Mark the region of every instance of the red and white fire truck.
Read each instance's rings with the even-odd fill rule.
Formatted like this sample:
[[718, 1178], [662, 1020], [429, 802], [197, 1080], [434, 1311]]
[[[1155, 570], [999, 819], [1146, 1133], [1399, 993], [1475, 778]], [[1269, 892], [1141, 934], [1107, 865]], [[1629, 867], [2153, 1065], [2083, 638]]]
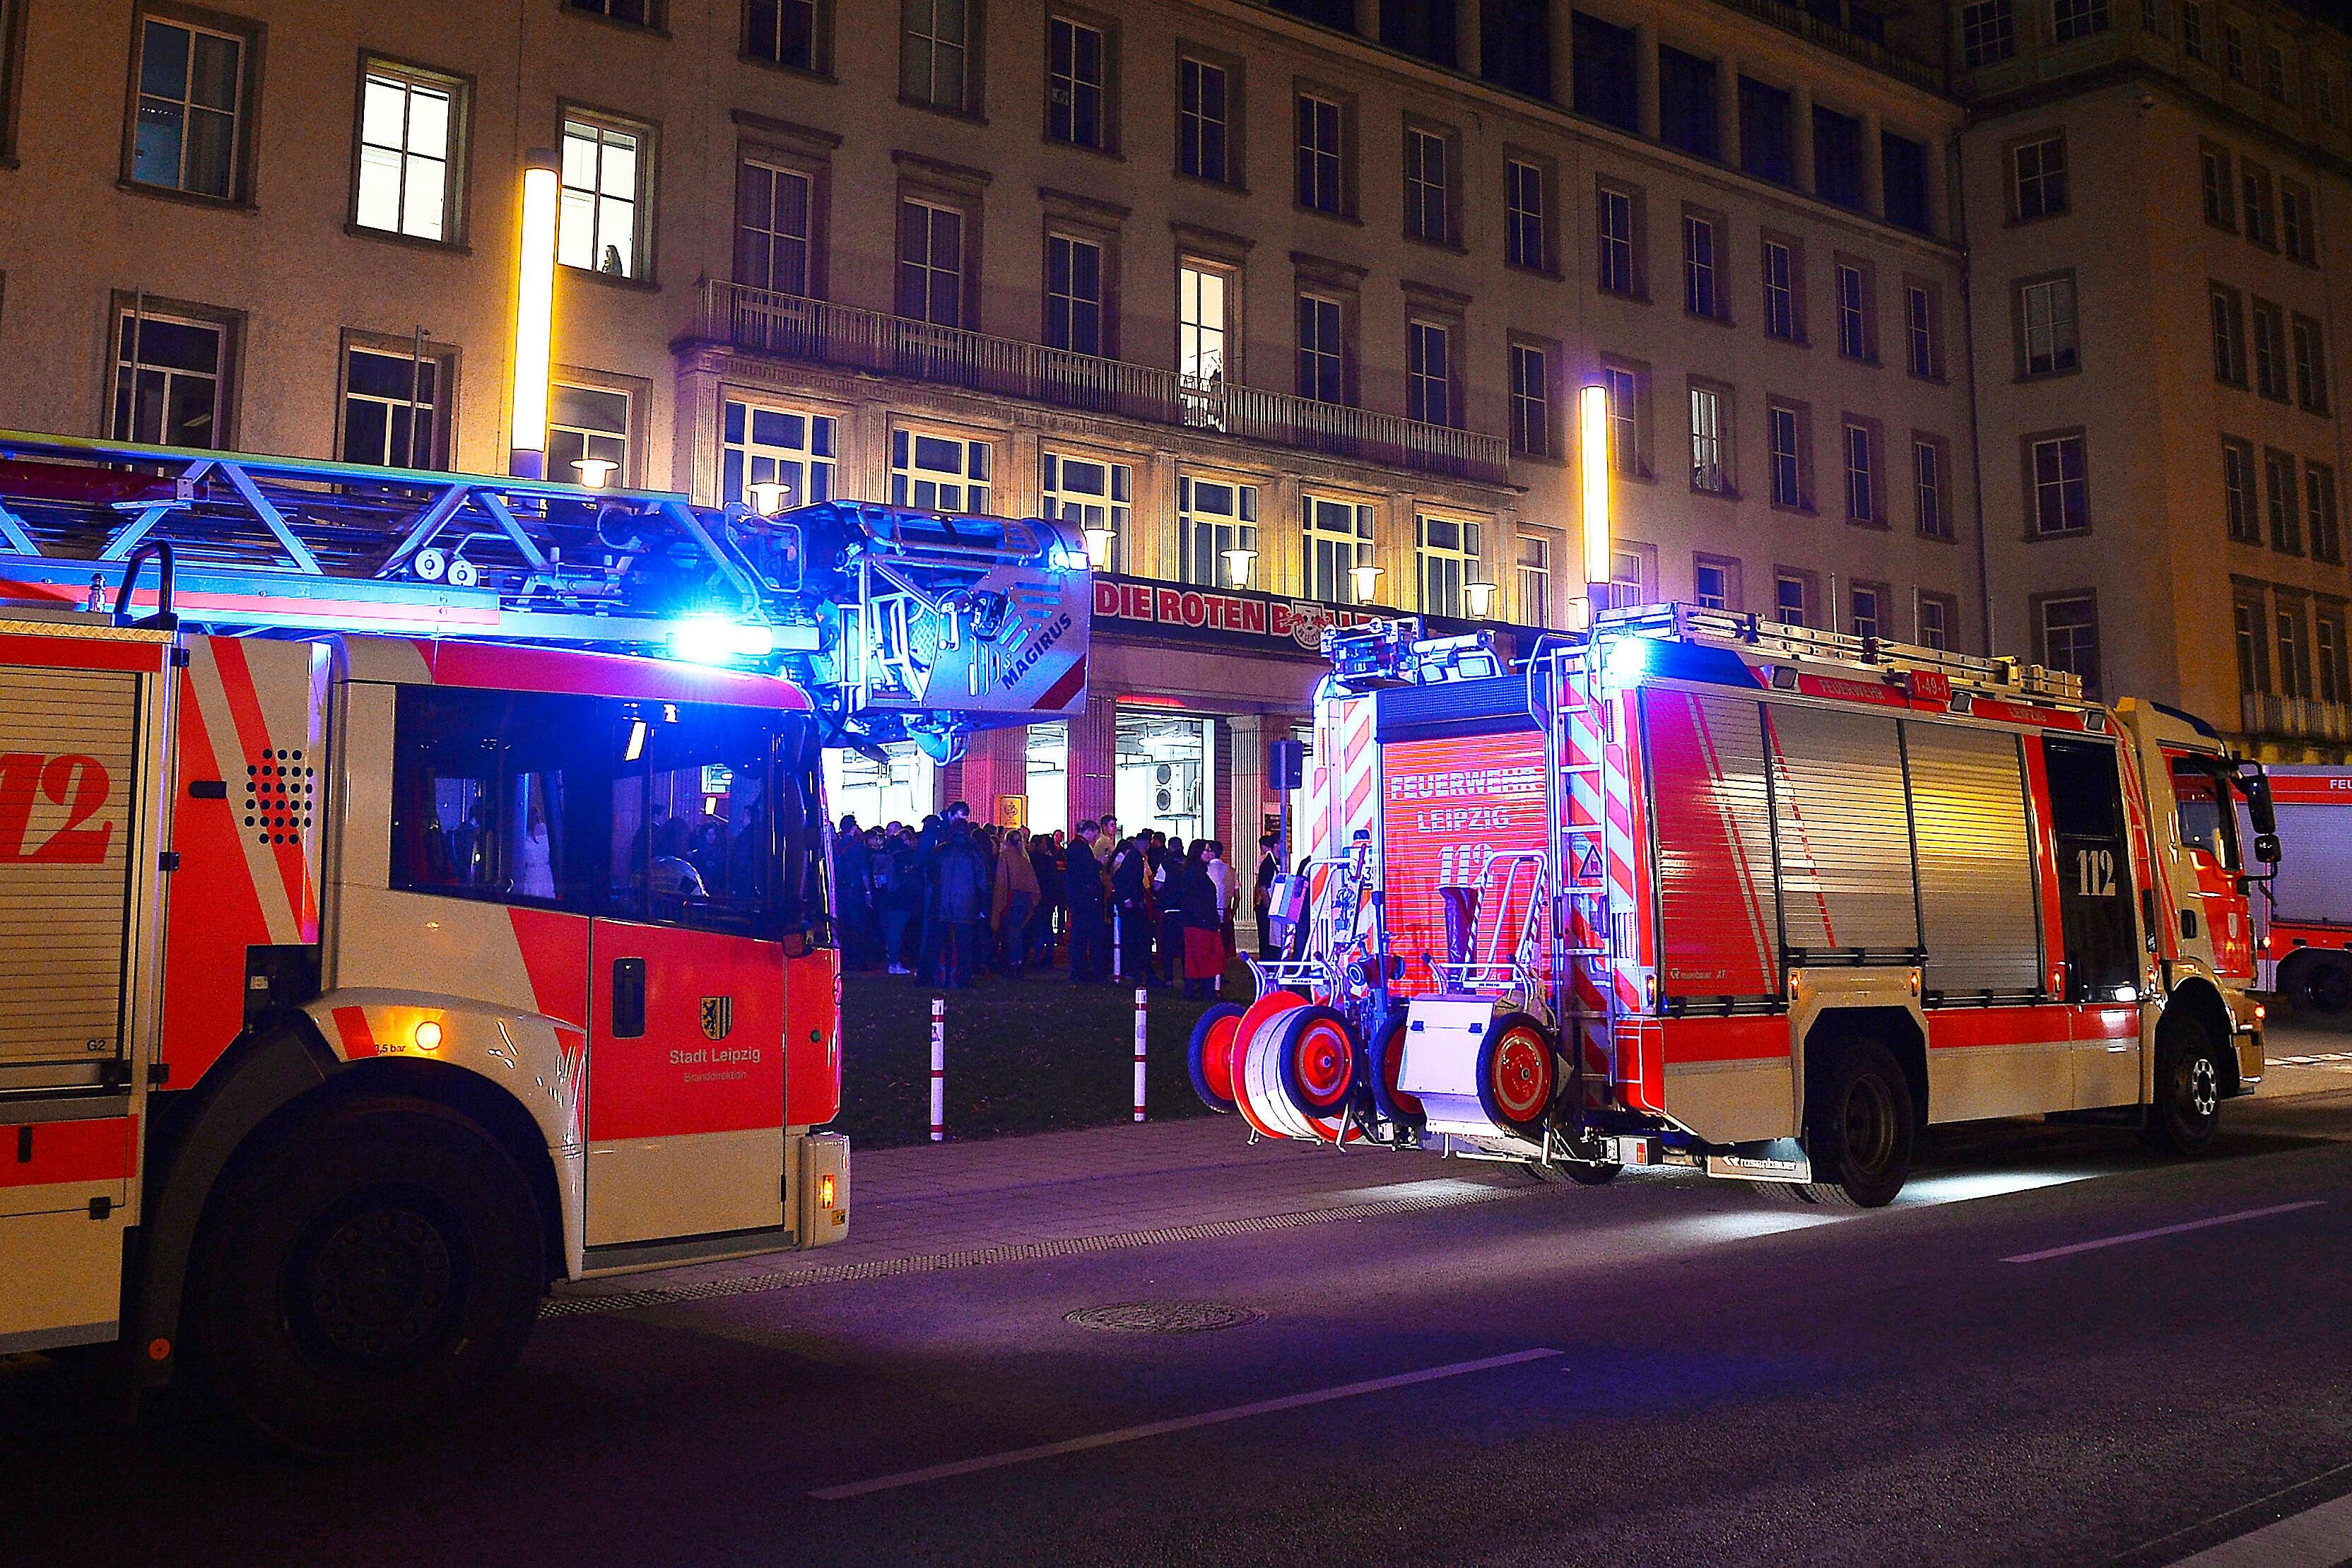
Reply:
[[2284, 856], [2265, 898], [2255, 900], [2252, 910], [2261, 981], [2299, 1019], [2337, 1024], [2352, 1019], [2352, 767], [2281, 764], [2268, 768]]
[[1276, 896], [1288, 946], [1261, 970], [1258, 999], [1206, 1016], [1193, 1040], [1195, 1082], [1213, 1108], [1235, 1110], [1257, 1134], [1518, 1159], [1595, 1183], [1634, 1163], [1683, 1163], [1819, 1202], [1883, 1205], [1904, 1185], [1916, 1131], [1930, 1123], [2072, 1111], [2136, 1122], [2163, 1148], [2194, 1153], [2213, 1135], [2220, 1102], [2258, 1083], [2264, 1061], [2235, 799], [2249, 803], [2255, 861], [2277, 862], [2263, 776], [2191, 716], [2132, 699], [2105, 707], [2059, 671], [1769, 623], [1726, 612], [1671, 606], [1609, 613], [1591, 633], [1550, 640], [1513, 663], [1485, 635], [1420, 641], [1411, 622], [1328, 637], [1303, 838], [1307, 865]]
[[113, 1343], [146, 1385], [190, 1360], [235, 1414], [285, 1446], [325, 1451], [378, 1440], [449, 1406], [517, 1354], [551, 1281], [840, 1239], [850, 1207], [846, 1142], [821, 1131], [839, 1108], [838, 968], [829, 918], [821, 747], [914, 733], [945, 757], [967, 723], [1024, 722], [1083, 704], [1088, 580], [1082, 549], [1059, 526], [823, 503], [771, 517], [662, 495], [0, 434], [0, 1352]]

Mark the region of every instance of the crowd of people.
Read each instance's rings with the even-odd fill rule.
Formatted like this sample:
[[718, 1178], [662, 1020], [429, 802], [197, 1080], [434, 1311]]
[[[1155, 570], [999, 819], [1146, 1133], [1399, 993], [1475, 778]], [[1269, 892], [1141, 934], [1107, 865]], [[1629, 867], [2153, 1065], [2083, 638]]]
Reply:
[[[840, 939], [846, 968], [880, 968], [943, 988], [972, 987], [984, 971], [1012, 977], [1066, 963], [1074, 984], [1182, 985], [1190, 997], [1212, 994], [1236, 950], [1234, 925], [1244, 889], [1222, 842], [1203, 837], [1188, 843], [1153, 829], [1123, 835], [1116, 821], [1087, 820], [1069, 835], [971, 823], [969, 805], [959, 800], [919, 825], [860, 826], [854, 816], [843, 817], [834, 842]], [[1262, 909], [1273, 873], [1272, 840], [1262, 845], [1252, 900]]]

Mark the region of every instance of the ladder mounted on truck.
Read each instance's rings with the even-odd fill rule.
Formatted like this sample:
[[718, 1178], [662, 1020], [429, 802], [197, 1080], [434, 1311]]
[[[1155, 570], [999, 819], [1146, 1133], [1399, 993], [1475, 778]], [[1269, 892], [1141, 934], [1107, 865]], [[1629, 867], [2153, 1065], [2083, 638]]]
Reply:
[[740, 504], [704, 508], [669, 493], [0, 432], [0, 602], [96, 611], [124, 594], [127, 607], [153, 608], [157, 591], [124, 582], [135, 559], [153, 544], [171, 547], [180, 620], [225, 632], [350, 632], [551, 643], [733, 663], [786, 674], [807, 686], [851, 739], [880, 742], [912, 734], [938, 757], [959, 750], [965, 730], [1063, 717], [1083, 705], [1091, 585], [1084, 548], [1057, 522], [940, 515], [872, 504], [830, 501], [769, 517]]

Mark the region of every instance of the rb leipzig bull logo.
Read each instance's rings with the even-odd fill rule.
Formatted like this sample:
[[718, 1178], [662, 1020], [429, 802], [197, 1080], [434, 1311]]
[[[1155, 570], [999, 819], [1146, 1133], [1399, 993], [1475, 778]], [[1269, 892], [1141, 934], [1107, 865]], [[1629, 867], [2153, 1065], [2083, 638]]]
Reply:
[[724, 1040], [731, 1032], [733, 1010], [732, 996], [710, 996], [700, 998], [700, 1031], [712, 1041]]

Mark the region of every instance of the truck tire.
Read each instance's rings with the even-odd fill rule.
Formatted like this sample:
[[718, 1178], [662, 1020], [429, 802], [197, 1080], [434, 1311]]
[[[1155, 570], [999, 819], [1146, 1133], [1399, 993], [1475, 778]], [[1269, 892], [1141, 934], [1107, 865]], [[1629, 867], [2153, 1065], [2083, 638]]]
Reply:
[[2220, 1050], [2205, 1025], [2188, 1016], [2168, 1012], [2158, 1030], [2152, 1095], [2143, 1135], [2145, 1143], [2159, 1152], [2178, 1157], [2193, 1157], [2207, 1151], [2217, 1129], [2224, 1073]]
[[334, 1456], [378, 1448], [459, 1407], [516, 1361], [536, 1317], [546, 1281], [541, 1224], [524, 1177], [499, 1143], [470, 1120], [429, 1101], [389, 1097], [332, 1104], [303, 1115], [240, 1163], [211, 1202], [198, 1240], [186, 1306], [194, 1358], [214, 1396], [265, 1441], [297, 1453]]
[[1886, 1049], [1872, 1040], [1853, 1040], [1837, 1051], [1826, 1078], [1808, 1096], [1805, 1146], [1816, 1179], [1795, 1193], [1801, 1199], [1825, 1206], [1866, 1208], [1881, 1207], [1891, 1201], [1906, 1184], [1912, 1157], [1916, 1123], [1908, 1080]]
[[2289, 959], [2281, 987], [2294, 1013], [2305, 1020], [2339, 1025], [2347, 1022], [2347, 1013], [2352, 1013], [2352, 956], [2307, 949]]

